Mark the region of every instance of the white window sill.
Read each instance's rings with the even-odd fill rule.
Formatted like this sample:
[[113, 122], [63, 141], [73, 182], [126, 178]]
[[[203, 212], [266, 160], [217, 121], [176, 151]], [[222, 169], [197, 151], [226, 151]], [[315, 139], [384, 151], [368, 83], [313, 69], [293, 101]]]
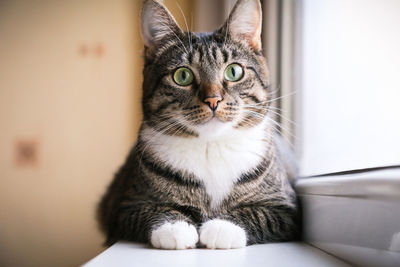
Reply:
[[361, 173], [300, 179], [296, 183], [295, 188], [302, 205], [303, 221], [303, 235], [304, 241], [318, 248], [358, 266], [400, 266], [400, 168], [388, 169]]
[[295, 267], [311, 267], [316, 266], [333, 267], [350, 266], [336, 258], [325, 253], [320, 250], [301, 242], [275, 243], [249, 246], [243, 249], [225, 250], [192, 249], [188, 250], [163, 250], [153, 249], [143, 244], [124, 242], [118, 242], [84, 265], [86, 267], [103, 267], [110, 266], [127, 267], [135, 266], [158, 267], [162, 266], [181, 267], [190, 267], [194, 266], [205, 267], [217, 266], [244, 267], [259, 267], [264, 266]]

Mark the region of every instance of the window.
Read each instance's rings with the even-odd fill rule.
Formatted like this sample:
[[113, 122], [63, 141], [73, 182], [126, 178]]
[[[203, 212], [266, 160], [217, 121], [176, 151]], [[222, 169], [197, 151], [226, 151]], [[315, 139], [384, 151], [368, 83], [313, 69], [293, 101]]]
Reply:
[[298, 154], [300, 158], [301, 175], [309, 175], [400, 164], [400, 36], [399, 32], [400, 18], [400, 1], [394, 0], [334, 0], [304, 0], [297, 3], [297, 35], [295, 44], [298, 52], [294, 57], [297, 61], [295, 82], [296, 100], [297, 107], [295, 117], [299, 125], [296, 130]]

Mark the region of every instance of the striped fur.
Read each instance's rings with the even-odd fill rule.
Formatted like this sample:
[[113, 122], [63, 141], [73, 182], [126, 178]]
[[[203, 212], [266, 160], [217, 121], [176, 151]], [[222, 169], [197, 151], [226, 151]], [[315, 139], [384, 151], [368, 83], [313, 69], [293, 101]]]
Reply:
[[[196, 246], [193, 242], [200, 240], [200, 244], [212, 248], [232, 248], [244, 245], [293, 239], [298, 234], [297, 218], [297, 207], [294, 193], [288, 181], [288, 171], [281, 158], [274, 137], [273, 126], [267, 109], [271, 100], [268, 72], [265, 61], [261, 53], [259, 40], [260, 26], [257, 19], [253, 21], [241, 16], [241, 10], [246, 9], [245, 15], [262, 16], [258, 0], [239, 0], [226, 23], [218, 30], [211, 34], [182, 32], [168, 12], [159, 2], [148, 0], [144, 2], [142, 16], [145, 45], [145, 60], [142, 104], [144, 117], [138, 140], [103, 197], [98, 210], [100, 224], [107, 236], [107, 245], [121, 239], [151, 243], [158, 248], [183, 248]], [[173, 81], [172, 74], [177, 68], [184, 66], [191, 69], [195, 77], [192, 85], [180, 86]], [[220, 89], [222, 99], [214, 113], [202, 97], [206, 86], [213, 86]], [[244, 67], [244, 77], [236, 82], [225, 81], [223, 71], [230, 63], [237, 63]], [[213, 238], [213, 231], [238, 237], [230, 241], [222, 240], [227, 237]], [[247, 22], [251, 23], [242, 29], [231, 29], [229, 25], [240, 25]]]

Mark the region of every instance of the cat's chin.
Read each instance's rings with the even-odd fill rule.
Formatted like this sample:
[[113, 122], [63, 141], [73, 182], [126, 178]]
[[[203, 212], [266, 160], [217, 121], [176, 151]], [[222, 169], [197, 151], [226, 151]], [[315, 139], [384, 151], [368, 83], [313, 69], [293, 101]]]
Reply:
[[221, 120], [216, 117], [212, 118], [206, 122], [197, 126], [197, 130], [200, 138], [210, 139], [214, 139], [224, 135], [227, 131], [231, 130], [232, 128], [230, 123], [221, 121]]

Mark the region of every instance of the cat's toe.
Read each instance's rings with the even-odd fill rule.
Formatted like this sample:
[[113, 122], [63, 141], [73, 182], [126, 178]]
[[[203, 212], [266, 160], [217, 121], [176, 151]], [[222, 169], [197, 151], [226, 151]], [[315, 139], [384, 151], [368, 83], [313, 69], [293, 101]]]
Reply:
[[223, 249], [240, 248], [246, 246], [246, 234], [244, 230], [240, 227], [228, 221], [219, 219], [215, 219], [207, 222], [203, 224], [200, 230], [200, 243], [208, 248], [213, 249]]
[[165, 223], [156, 229], [152, 231], [151, 236], [151, 243], [155, 248], [168, 249], [180, 249], [195, 248], [198, 241], [198, 234], [196, 228], [186, 222], [182, 221], [179, 221], [174, 223]]

